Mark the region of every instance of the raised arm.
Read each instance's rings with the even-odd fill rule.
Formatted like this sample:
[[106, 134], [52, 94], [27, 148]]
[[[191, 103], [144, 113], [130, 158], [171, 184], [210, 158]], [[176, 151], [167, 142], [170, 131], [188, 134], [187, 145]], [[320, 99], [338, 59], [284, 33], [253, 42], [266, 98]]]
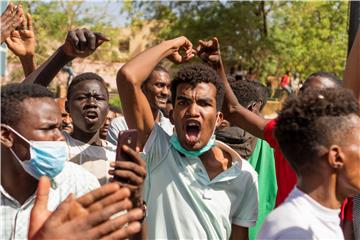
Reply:
[[344, 75], [344, 87], [352, 90], [359, 103], [360, 103], [360, 66], [359, 68], [360, 60], [360, 27], [358, 27], [357, 33], [354, 42], [347, 60]]
[[[139, 133], [139, 147], [141, 148], [145, 145], [146, 141], [149, 136], [154, 125], [154, 121], [151, 109], [147, 99], [140, 88], [142, 84], [150, 74], [156, 65], [163, 59], [167, 57], [175, 63], [182, 63], [192, 58], [193, 56], [192, 44], [187, 38], [183, 37], [165, 41], [149, 49], [148, 49], [136, 56], [127, 63], [118, 71], [117, 78], [117, 86], [123, 107], [123, 111], [127, 124], [130, 129], [138, 129]], [[180, 55], [179, 49], [182, 49], [186, 52], [184, 56]]]
[[103, 42], [108, 41], [108, 39], [100, 33], [93, 32], [85, 28], [81, 29], [73, 30], [68, 32], [65, 42], [62, 46], [58, 48], [52, 56], [37, 69], [24, 79], [23, 83], [34, 83], [39, 84], [44, 86], [48, 86], [52, 80], [56, 75], [67, 63], [71, 61], [77, 57], [84, 58], [92, 54]]
[[216, 70], [219, 75], [220, 79], [223, 83], [225, 88], [225, 95], [224, 99], [223, 108], [224, 118], [229, 121], [232, 125], [236, 125], [255, 136], [264, 139], [264, 129], [268, 121], [256, 114], [252, 112], [240, 105], [235, 95], [232, 90], [230, 85], [227, 79], [223, 63], [221, 58], [220, 49], [219, 43], [217, 38], [213, 38], [212, 40], [208, 41], [199, 41], [199, 45], [197, 49], [199, 57], [206, 63], [212, 66]]
[[[11, 32], [10, 36], [6, 39], [6, 43], [9, 49], [19, 58], [22, 65], [25, 77], [31, 74], [35, 70], [36, 66], [34, 59], [36, 42], [35, 37], [33, 30], [32, 19], [31, 15], [27, 12], [26, 17], [27, 20], [25, 25], [25, 19], [22, 23], [19, 28]], [[22, 11], [21, 7], [18, 11]]]

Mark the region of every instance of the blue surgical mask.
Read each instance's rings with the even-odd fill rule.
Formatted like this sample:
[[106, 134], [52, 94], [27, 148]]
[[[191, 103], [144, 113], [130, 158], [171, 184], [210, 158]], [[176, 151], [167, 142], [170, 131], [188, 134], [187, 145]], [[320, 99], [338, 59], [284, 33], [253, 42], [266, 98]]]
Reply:
[[[192, 158], [198, 157], [204, 153], [210, 150], [215, 144], [216, 139], [215, 134], [216, 124], [215, 124], [212, 135], [207, 144], [200, 149], [192, 151], [186, 150], [187, 149], [183, 148], [175, 131], [174, 132], [170, 139], [170, 144], [179, 152], [183, 154], [187, 157]], [[216, 121], [217, 123], [218, 115], [217, 117]]]
[[10, 147], [10, 150], [19, 163], [25, 171], [38, 180], [42, 176], [48, 176], [51, 180], [55, 177], [63, 170], [65, 162], [68, 156], [68, 149], [67, 145], [65, 141], [30, 141], [28, 140], [12, 128], [9, 125], [8, 128], [25, 141], [30, 145], [30, 159], [22, 161], [20, 159], [14, 151]]

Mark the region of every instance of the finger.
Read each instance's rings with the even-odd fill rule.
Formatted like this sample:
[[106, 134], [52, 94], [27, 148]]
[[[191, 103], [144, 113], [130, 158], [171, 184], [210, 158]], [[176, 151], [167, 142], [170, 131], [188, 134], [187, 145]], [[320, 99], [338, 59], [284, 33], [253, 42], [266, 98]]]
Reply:
[[113, 204], [105, 208], [98, 211], [92, 213], [86, 217], [87, 221], [83, 224], [85, 224], [89, 226], [96, 226], [107, 220], [114, 214], [124, 210], [131, 209], [132, 205], [131, 201], [127, 198], [119, 202]]
[[31, 31], [33, 31], [33, 24], [31, 15], [28, 13], [26, 14], [27, 22], [27, 29]]
[[71, 209], [72, 203], [75, 200], [72, 194], [70, 193], [64, 201], [60, 203], [60, 204], [50, 216], [47, 221], [50, 227], [52, 226], [57, 227], [61, 224], [68, 220], [69, 214]]
[[123, 151], [131, 157], [134, 162], [142, 166], [145, 166], [146, 165], [144, 160], [140, 157], [139, 153], [130, 148], [126, 145], [123, 145], [122, 150], [123, 148]]
[[38, 186], [36, 194], [36, 196], [34, 204], [34, 208], [41, 210], [45, 209], [47, 210], [49, 195], [51, 183], [48, 177], [43, 176], [39, 178]]
[[87, 29], [83, 29], [84, 36], [86, 37], [88, 43], [87, 46], [89, 46], [91, 50], [95, 50], [96, 46], [95, 47], [96, 42], [96, 38], [95, 34]]
[[139, 185], [143, 184], [144, 180], [143, 180], [144, 178], [135, 174], [134, 172], [126, 170], [111, 170], [110, 169], [109, 174], [120, 178], [124, 178], [129, 180], [131, 184], [132, 183], [138, 185]]
[[7, 7], [5, 11], [7, 12], [11, 12], [14, 11], [14, 7], [15, 5], [11, 2], [10, 2]]
[[[146, 171], [145, 167], [141, 166], [140, 165], [133, 162], [125, 161], [119, 161], [111, 165], [116, 169], [129, 170], [135, 173], [140, 176], [145, 177], [146, 175]], [[109, 171], [114, 171], [112, 170], [111, 170]]]
[[18, 11], [17, 15], [18, 15], [20, 19], [21, 17], [21, 21], [19, 25], [19, 29], [21, 30], [25, 30], [26, 28], [26, 21], [24, 17], [24, 12], [21, 4], [19, 4], [18, 7], [17, 11]]
[[98, 40], [106, 41], [110, 41], [110, 39], [106, 37], [106, 36], [99, 32], [94, 32], [95, 35]]
[[125, 236], [125, 231], [122, 232], [118, 229], [122, 229], [122, 228], [125, 224], [133, 222], [142, 219], [144, 215], [142, 210], [138, 208], [133, 210], [132, 210], [120, 216], [110, 220], [102, 224], [96, 228], [92, 234], [95, 238], [99, 238], [105, 236], [114, 232], [117, 232], [117, 234], [113, 233], [115, 234], [109, 239], [113, 239], [116, 234], [117, 238], [115, 239], [124, 239], [120, 236]]
[[133, 222], [124, 227], [120, 229], [119, 229], [111, 234], [100, 239], [105, 240], [109, 240], [122, 239], [126, 239], [135, 234], [141, 231], [141, 226], [140, 222], [136, 221], [137, 222]]
[[77, 49], [80, 51], [84, 51], [86, 47], [86, 40], [83, 30], [79, 29], [78, 29], [74, 32], [76, 32], [76, 36], [78, 37], [79, 41]]
[[79, 40], [75, 32], [76, 31], [69, 31], [68, 34], [67, 38], [72, 44], [74, 49], [77, 49], [77, 46], [79, 42]]
[[126, 188], [121, 188], [120, 190], [116, 192], [89, 206], [87, 209], [90, 212], [94, 212], [98, 210], [100, 210], [117, 202], [119, 202], [129, 197], [130, 195], [130, 190]]
[[103, 185], [103, 186], [92, 191], [84, 195], [77, 199], [77, 200], [82, 206], [86, 208], [87, 207], [99, 200], [119, 190], [120, 188], [120, 186], [116, 183], [111, 183], [109, 184]]

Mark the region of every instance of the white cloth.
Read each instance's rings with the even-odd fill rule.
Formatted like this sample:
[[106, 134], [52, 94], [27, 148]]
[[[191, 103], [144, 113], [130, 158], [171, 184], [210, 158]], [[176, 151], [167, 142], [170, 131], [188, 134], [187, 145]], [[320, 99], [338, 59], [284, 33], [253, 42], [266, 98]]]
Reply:
[[109, 167], [109, 161], [115, 161], [116, 153], [116, 147], [108, 142], [102, 139], [102, 147], [98, 146], [94, 146], [83, 142], [78, 140], [71, 137], [68, 133], [64, 132], [64, 136], [68, 145], [69, 149], [70, 161], [80, 165], [96, 176], [99, 181], [101, 185], [107, 183], [110, 176], [108, 173]]
[[340, 216], [339, 218], [340, 209], [330, 209], [321, 205], [309, 196], [296, 187], [295, 187], [283, 204], [271, 212], [265, 220], [259, 233], [256, 239], [335, 239], [344, 239], [343, 233], [340, 224]]
[[[110, 124], [107, 135], [107, 141], [114, 145], [117, 145], [117, 141], [118, 135], [120, 131], [128, 130], [128, 127], [126, 123], [125, 118], [122, 116], [113, 119]], [[159, 126], [163, 128], [166, 133], [170, 136], [173, 134], [173, 130], [174, 126], [171, 123], [169, 119], [165, 117], [161, 111], [160, 110]]]
[[231, 232], [232, 224], [247, 227], [255, 225], [258, 211], [257, 174], [249, 163], [241, 158], [236, 152], [222, 142], [217, 141], [216, 145], [232, 156], [232, 166], [210, 181], [206, 169], [199, 158], [187, 158], [182, 156], [169, 143], [170, 136], [161, 128], [156, 123], [144, 149], [148, 149], [143, 155], [147, 163], [147, 175], [144, 188], [144, 198], [147, 203], [148, 211], [147, 219], [149, 239], [229, 239]]
[[[96, 178], [91, 174], [78, 165], [69, 162], [65, 162], [65, 166], [61, 173], [55, 177], [49, 193], [48, 210], [53, 211], [71, 192], [74, 196], [79, 197], [88, 192], [100, 186]], [[1, 239], [27, 239], [27, 237], [29, 222], [30, 212], [33, 206], [35, 197], [35, 193], [22, 205], [14, 198], [8, 194], [2, 186], [0, 187], [1, 197], [1, 204], [0, 208], [1, 220]]]

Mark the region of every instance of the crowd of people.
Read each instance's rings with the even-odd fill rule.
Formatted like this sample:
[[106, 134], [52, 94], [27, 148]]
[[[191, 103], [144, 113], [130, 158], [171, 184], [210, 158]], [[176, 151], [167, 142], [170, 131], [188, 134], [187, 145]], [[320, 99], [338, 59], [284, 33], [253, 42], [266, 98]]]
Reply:
[[[260, 114], [268, 98], [266, 88], [256, 81], [227, 77], [220, 50], [220, 37], [201, 41], [195, 46], [184, 36], [164, 41], [142, 52], [125, 63], [118, 71], [116, 80], [123, 111], [109, 105], [109, 93], [105, 81], [96, 73], [88, 72], [77, 75], [69, 83], [66, 98], [55, 99], [53, 93], [46, 88], [61, 69], [74, 59], [87, 57], [109, 39], [103, 34], [83, 28], [69, 31], [63, 44], [40, 66], [35, 65], [35, 38], [30, 15], [24, 13], [22, 6], [10, 3], [1, 17], [1, 39], [20, 60], [24, 73], [24, 81], [1, 86], [1, 239], [12, 239], [213, 239], [360, 239], [360, 29], [348, 57], [342, 82], [333, 74], [320, 71], [306, 78], [299, 93], [290, 95], [276, 119], [266, 119]], [[118, 147], [118, 135], [129, 129], [136, 129], [138, 135], [136, 150], [126, 146]], [[161, 64], [164, 58], [183, 66], [172, 76]], [[118, 150], [128, 155], [129, 161], [115, 161]]]

